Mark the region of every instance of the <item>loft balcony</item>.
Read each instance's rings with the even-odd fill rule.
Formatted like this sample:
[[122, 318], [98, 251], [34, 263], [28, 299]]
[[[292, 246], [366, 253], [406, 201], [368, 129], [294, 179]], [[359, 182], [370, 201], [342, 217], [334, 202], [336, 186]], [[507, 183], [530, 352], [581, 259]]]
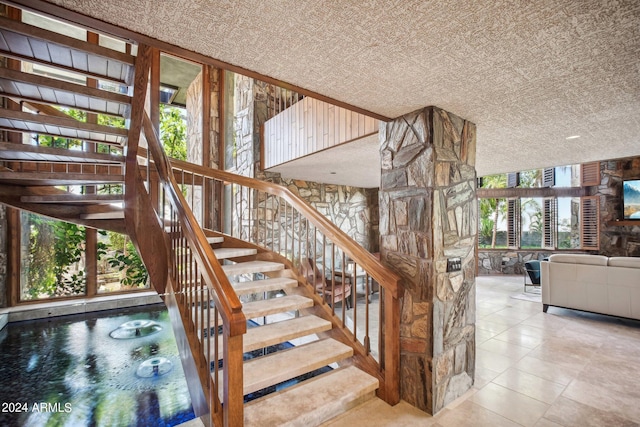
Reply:
[[378, 187], [380, 180], [378, 137], [379, 124], [378, 120], [356, 112], [309, 97], [304, 97], [265, 122], [263, 131], [262, 157], [265, 170], [281, 173], [283, 177], [335, 184], [341, 184], [367, 188]]

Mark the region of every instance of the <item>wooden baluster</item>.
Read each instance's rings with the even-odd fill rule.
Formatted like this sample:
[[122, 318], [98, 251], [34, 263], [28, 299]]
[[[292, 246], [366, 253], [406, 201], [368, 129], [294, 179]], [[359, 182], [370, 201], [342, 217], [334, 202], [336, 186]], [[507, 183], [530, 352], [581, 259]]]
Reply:
[[[206, 365], [209, 371], [211, 370], [211, 335], [209, 332], [206, 336], [206, 347], [204, 352]], [[207, 393], [208, 403], [209, 409], [212, 414], [215, 410], [215, 401], [211, 386], [211, 381], [208, 381], [207, 384], [208, 388], [205, 392]], [[207, 304], [206, 318], [205, 322], [207, 325], [211, 325], [211, 309], [210, 304]], [[205, 295], [205, 299], [209, 301], [212, 299], [210, 293], [210, 288], [205, 284], [204, 289]], [[205, 283], [204, 277], [200, 274], [199, 279], [202, 283]], [[213, 337], [217, 339], [217, 335]], [[203, 183], [203, 189], [204, 187], [204, 181]], [[203, 338], [205, 335], [203, 332]]]
[[353, 260], [353, 282], [351, 286], [351, 295], [350, 295], [353, 312], [352, 314], [353, 318], [353, 328], [354, 340], [358, 342], [357, 333], [357, 270], [358, 264]]
[[332, 241], [331, 244], [331, 297], [330, 302], [331, 300], [330, 306], [331, 304], [332, 314], [336, 315], [335, 314], [335, 284], [336, 286], [335, 279], [335, 263], [336, 265], [335, 256], [335, 246]]
[[[346, 308], [347, 298], [345, 294], [346, 288], [346, 260], [344, 251], [340, 249], [338, 250], [342, 253], [341, 260], [341, 265], [342, 275], [341, 279], [342, 297], [341, 305], [342, 307], [342, 325], [344, 328], [345, 324]], [[353, 287], [353, 283], [349, 286]]]
[[191, 198], [190, 207], [192, 211], [193, 212], [195, 208], [194, 201], [195, 203], [195, 173], [192, 172], [190, 175], [191, 175]]
[[271, 204], [271, 209], [268, 210], [271, 212], [271, 245], [270, 250], [274, 252], [275, 252], [276, 240], [276, 222], [275, 203], [274, 198], [273, 196], [269, 196], [268, 200]]
[[[366, 351], [366, 355], [370, 354], [370, 344], [369, 329], [370, 317], [369, 310], [368, 291], [369, 287], [368, 280], [368, 274], [367, 277], [366, 288], [365, 290], [367, 294], [367, 298], [365, 300], [365, 331], [364, 344]], [[381, 327], [378, 329], [382, 329]], [[380, 322], [380, 317], [379, 320]]]
[[248, 241], [254, 243], [255, 243], [255, 239], [253, 237], [253, 233], [254, 227], [252, 221], [252, 202], [253, 190], [248, 188], [248, 211], [249, 209], [248, 216]]
[[264, 204], [263, 208], [264, 212], [263, 218], [264, 224], [263, 233], [264, 231], [264, 240], [263, 247], [268, 248], [269, 248], [268, 241], [268, 237], [267, 216], [267, 195], [268, 194], [264, 193]]
[[294, 263], [298, 252], [296, 252], [296, 241], [299, 237], [299, 231], [300, 233], [299, 225], [296, 220], [296, 212], [293, 206], [291, 206], [292, 228], [292, 235], [291, 239], [292, 243], [291, 262]]
[[274, 215], [276, 216], [278, 223], [278, 233], [277, 237], [278, 243], [277, 250], [275, 250], [275, 241], [274, 244], [274, 252], [280, 253], [282, 244], [282, 230], [284, 230], [284, 227], [282, 227], [282, 217], [280, 214], [280, 208], [282, 201], [279, 196], [275, 196], [273, 203], [275, 204]]
[[302, 217], [300, 213], [298, 213], [298, 231], [297, 235], [298, 241], [298, 264], [299, 266], [302, 258], [302, 232], [303, 234], [302, 225]]
[[[284, 254], [285, 258], [288, 258], [288, 228], [289, 230], [288, 223], [288, 213], [287, 204], [285, 200], [284, 205], [284, 217], [280, 216], [279, 225], [279, 231], [280, 237], [284, 231], [285, 240], [284, 241]], [[284, 221], [284, 224], [281, 223]]]
[[[218, 341], [219, 333], [219, 322], [218, 309], [214, 304], [213, 313], [214, 320], [213, 331], [215, 352], [213, 360], [212, 360], [214, 368], [213, 379], [213, 384], [214, 386], [211, 394], [217, 393], [217, 390], [221, 388], [219, 388], [219, 374], [220, 356], [219, 339]], [[227, 360], [223, 360], [223, 369], [226, 369], [227, 365], [230, 362]], [[208, 330], [208, 335], [211, 335], [211, 329]], [[208, 368], [209, 372], [211, 370], [211, 366], [209, 364]], [[217, 408], [218, 412], [221, 408]]]
[[[318, 267], [317, 261], [316, 263], [314, 259], [314, 263], [324, 278], [325, 273], [326, 261], [326, 236], [322, 235], [322, 263], [320, 267]], [[326, 289], [326, 280], [322, 280], [322, 293], [323, 303], [326, 302], [326, 297], [325, 293]]]

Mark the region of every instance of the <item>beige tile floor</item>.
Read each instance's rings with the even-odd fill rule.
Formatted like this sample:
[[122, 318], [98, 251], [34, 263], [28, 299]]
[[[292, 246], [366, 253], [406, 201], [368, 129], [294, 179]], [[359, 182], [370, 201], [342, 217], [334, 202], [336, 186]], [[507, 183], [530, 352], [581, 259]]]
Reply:
[[486, 426], [585, 427], [640, 426], [640, 322], [561, 309], [551, 307], [546, 314], [542, 312], [541, 304], [510, 297], [522, 292], [522, 276], [482, 276], [477, 278], [477, 351], [475, 384], [471, 390], [434, 416], [423, 413], [404, 402], [392, 407], [377, 399], [366, 402], [340, 417], [329, 422], [324, 426], [427, 426], [442, 427], [465, 426]]

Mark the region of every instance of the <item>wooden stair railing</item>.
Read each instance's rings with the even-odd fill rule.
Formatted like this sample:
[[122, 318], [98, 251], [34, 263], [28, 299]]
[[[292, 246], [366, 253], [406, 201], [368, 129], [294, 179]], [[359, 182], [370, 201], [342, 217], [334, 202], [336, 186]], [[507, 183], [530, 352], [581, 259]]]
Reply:
[[[337, 300], [333, 292], [339, 286], [331, 286], [331, 290], [322, 290], [326, 298], [317, 297], [318, 304], [330, 315], [338, 318], [338, 326], [356, 353], [356, 362], [362, 369], [378, 378], [381, 384], [378, 395], [390, 404], [396, 404], [399, 400], [399, 311], [400, 277], [382, 265], [376, 257], [365, 250], [338, 227], [299, 197], [283, 186], [218, 170], [208, 168], [172, 159], [171, 166], [174, 170], [174, 176], [180, 177], [182, 186], [193, 187], [190, 193], [214, 194], [213, 199], [224, 197], [221, 188], [231, 185], [231, 194], [239, 198], [231, 201], [231, 205], [236, 207], [235, 212], [243, 212], [242, 216], [232, 217], [230, 221], [231, 237], [252, 243], [278, 254], [289, 262], [290, 267], [299, 268], [303, 259], [311, 257], [324, 268], [332, 284], [350, 279], [356, 281], [361, 280], [366, 295], [363, 324], [358, 324], [358, 310], [355, 291], [351, 294], [353, 310], [351, 319], [346, 316], [346, 303], [337, 309], [329, 302]], [[380, 334], [377, 338], [378, 348], [371, 348], [370, 324], [375, 315], [370, 312], [369, 295], [376, 287], [380, 288], [380, 311], [378, 318]], [[349, 265], [350, 272], [337, 267]], [[304, 276], [299, 275], [300, 281], [305, 281]]]
[[[182, 194], [180, 187], [173, 176], [169, 161], [163, 151], [150, 119], [144, 109], [150, 62], [150, 48], [140, 44], [136, 63], [135, 84], [131, 115], [125, 184], [125, 221], [129, 227], [132, 240], [137, 241], [140, 254], [148, 268], [163, 259], [167, 264], [166, 288], [162, 289], [175, 328], [182, 327], [184, 334], [176, 333], [177, 340], [186, 340], [194, 362], [193, 367], [205, 396], [203, 402], [194, 399], [196, 393], [191, 393], [196, 416], [204, 415], [204, 409], [209, 411], [213, 425], [238, 426], [243, 425], [243, 336], [246, 331], [246, 319], [242, 311], [242, 305]], [[157, 212], [153, 209], [151, 194], [156, 186], [149, 180], [152, 175], [159, 180], [162, 205]], [[149, 158], [146, 165], [140, 165], [138, 143], [142, 133], [147, 141]], [[188, 384], [190, 379], [190, 371], [185, 368]], [[222, 349], [218, 344], [218, 336], [222, 336]], [[175, 317], [179, 317], [181, 325], [177, 325]]]

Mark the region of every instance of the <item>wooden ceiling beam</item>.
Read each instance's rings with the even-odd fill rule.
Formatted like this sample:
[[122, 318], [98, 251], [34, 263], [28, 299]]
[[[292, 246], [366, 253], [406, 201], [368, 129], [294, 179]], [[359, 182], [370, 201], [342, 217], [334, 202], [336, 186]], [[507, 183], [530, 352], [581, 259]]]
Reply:
[[584, 196], [588, 193], [585, 188], [579, 187], [555, 188], [546, 187], [544, 188], [519, 188], [483, 189], [477, 189], [476, 194], [477, 198], [502, 198], [525, 197], [579, 197]]

